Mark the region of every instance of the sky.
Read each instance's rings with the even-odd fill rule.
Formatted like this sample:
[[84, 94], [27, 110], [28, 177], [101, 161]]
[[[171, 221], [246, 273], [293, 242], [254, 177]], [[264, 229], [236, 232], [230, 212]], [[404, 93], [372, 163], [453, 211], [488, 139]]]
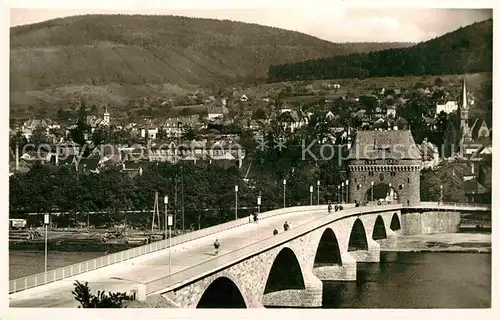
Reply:
[[[412, 8], [350, 7], [332, 1], [323, 2], [319, 6], [314, 0], [306, 1], [286, 7], [282, 6], [267, 7], [263, 5], [244, 8], [230, 5], [212, 5], [223, 2], [212, 1], [210, 7], [200, 2], [185, 0], [185, 5], [179, 5], [179, 1], [174, 1], [170, 8], [158, 8], [158, 1], [141, 1], [123, 0], [117, 4], [116, 8], [107, 7], [103, 9], [73, 8], [61, 7], [64, 2], [47, 1], [40, 0], [30, 7], [14, 8], [31, 1], [14, 2], [10, 10], [10, 26], [14, 26], [39, 22], [55, 18], [87, 14], [111, 14], [115, 13], [136, 14], [179, 15], [193, 17], [223, 19], [253, 23], [302, 32], [332, 42], [388, 42], [392, 41], [413, 42], [425, 41], [475, 22], [491, 18], [493, 13], [492, 9], [468, 9]], [[48, 2], [50, 6], [42, 8], [36, 8], [39, 3]], [[88, 5], [92, 0], [83, 2]], [[106, 4], [113, 2], [108, 0]]]

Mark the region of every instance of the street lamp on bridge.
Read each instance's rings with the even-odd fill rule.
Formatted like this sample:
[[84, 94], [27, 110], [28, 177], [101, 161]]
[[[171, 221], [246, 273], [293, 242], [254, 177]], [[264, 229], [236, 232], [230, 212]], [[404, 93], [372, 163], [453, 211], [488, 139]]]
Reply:
[[391, 188], [392, 184], [390, 183], [389, 182], [387, 191], [386, 195], [386, 199], [387, 203], [390, 203], [391, 197]]
[[44, 262], [45, 268], [44, 267], [45, 273], [45, 284], [47, 281], [47, 277], [48, 253], [47, 240], [48, 236], [47, 231], [48, 225], [50, 222], [50, 216], [47, 212], [44, 216], [45, 237], [45, 264]]
[[260, 194], [257, 198], [258, 213], [260, 214], [261, 200], [261, 196]]
[[318, 180], [317, 183], [317, 204], [320, 205], [320, 180]]
[[286, 181], [287, 183], [286, 179], [283, 179], [283, 208], [286, 208]]
[[[312, 185], [310, 185], [310, 206], [312, 206], [313, 198], [313, 193], [314, 189]], [[310, 209], [310, 219], [312, 219], [312, 209]]]
[[371, 181], [371, 200], [373, 203], [374, 199], [374, 192], [373, 188], [374, 184], [374, 181]]
[[341, 203], [340, 202], [340, 185], [337, 185], [337, 191], [338, 189], [337, 194], [337, 202]]
[[349, 191], [348, 184], [349, 186], [349, 181], [347, 178], [345, 182], [346, 188], [346, 203], [349, 203]]
[[342, 182], [341, 185], [341, 203], [345, 202], [344, 201], [344, 192], [343, 194], [344, 190], [344, 182]]
[[164, 237], [166, 240], [167, 236], [167, 228], [168, 226], [167, 221], [168, 205], [168, 196], [165, 196], [164, 199], [165, 213], [165, 217], [164, 224], [165, 222], [164, 233]]
[[[260, 215], [261, 200], [261, 196], [260, 194], [257, 198], [258, 212]], [[257, 222], [258, 228], [258, 240], [260, 240], [260, 231], [259, 218], [261, 217], [259, 217], [256, 222]]]
[[238, 185], [235, 185], [235, 220], [239, 219], [238, 218]]
[[444, 203], [443, 202], [443, 185], [440, 185], [440, 204]]

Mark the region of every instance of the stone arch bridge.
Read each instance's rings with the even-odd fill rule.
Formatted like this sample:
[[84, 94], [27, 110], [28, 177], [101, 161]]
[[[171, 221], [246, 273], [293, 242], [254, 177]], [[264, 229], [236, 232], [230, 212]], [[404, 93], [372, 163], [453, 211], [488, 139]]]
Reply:
[[[43, 274], [45, 282], [28, 288], [28, 279], [11, 280], [9, 287], [10, 307], [51, 307], [72, 306], [76, 303], [71, 295], [73, 280], [88, 281], [93, 290], [120, 291], [134, 291], [138, 300], [155, 301], [155, 306], [193, 308], [241, 307], [254, 308], [269, 306], [300, 307], [318, 307], [322, 305], [322, 280], [334, 280], [351, 281], [356, 279], [356, 264], [360, 262], [379, 263], [381, 249], [395, 247], [399, 234], [412, 234], [446, 232], [454, 232], [460, 222], [460, 212], [468, 211], [489, 212], [490, 208], [485, 207], [455, 204], [421, 203], [411, 206], [404, 206], [400, 204], [359, 207], [348, 205], [345, 210], [328, 214], [326, 206], [294, 207], [265, 212], [259, 223], [251, 223], [245, 218], [194, 232], [185, 241], [177, 239], [168, 249], [168, 240], [151, 244], [127, 253], [120, 253], [106, 260], [115, 262], [106, 265], [88, 261], [70, 269], [61, 277], [56, 269], [52, 275]], [[214, 255], [211, 245], [216, 237], [222, 243], [220, 255]], [[284, 232], [281, 226], [287, 220], [292, 226], [290, 230]], [[275, 228], [280, 230], [278, 235], [271, 234]]]

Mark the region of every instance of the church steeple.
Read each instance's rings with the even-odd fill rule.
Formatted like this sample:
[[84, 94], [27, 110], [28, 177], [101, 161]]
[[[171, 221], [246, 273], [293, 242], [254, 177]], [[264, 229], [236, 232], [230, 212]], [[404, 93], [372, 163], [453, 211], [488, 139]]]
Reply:
[[105, 107], [105, 111], [103, 121], [104, 123], [102, 124], [109, 125], [110, 123], [110, 113], [109, 115], [107, 108], [107, 104]]
[[466, 87], [465, 76], [463, 80], [462, 93], [462, 103], [461, 110], [464, 111], [469, 109], [467, 95], [467, 89]]
[[469, 113], [469, 109], [467, 95], [467, 91], [465, 79], [465, 74], [464, 76], [462, 90], [462, 102], [460, 108], [460, 131], [461, 129], [460, 150], [463, 155], [464, 147], [464, 143], [469, 143], [471, 139], [470, 129], [468, 123]]

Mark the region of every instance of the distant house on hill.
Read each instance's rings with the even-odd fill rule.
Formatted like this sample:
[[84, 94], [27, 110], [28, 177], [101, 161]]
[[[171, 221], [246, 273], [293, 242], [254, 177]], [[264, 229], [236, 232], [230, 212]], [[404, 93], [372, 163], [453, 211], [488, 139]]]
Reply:
[[102, 118], [99, 117], [94, 115], [87, 116], [86, 121], [88, 126], [89, 125], [92, 133], [95, 129], [96, 129], [101, 126], [109, 126], [110, 124], [110, 115], [106, 107], [105, 111]]
[[439, 151], [437, 147], [425, 138], [421, 145], [417, 145], [422, 155], [423, 160], [422, 163], [422, 167], [425, 168], [432, 168], [436, 167], [439, 163]]
[[216, 106], [212, 106], [208, 108], [208, 114], [207, 119], [210, 120], [223, 119], [224, 117], [224, 115], [228, 113], [228, 109], [224, 107]]
[[436, 117], [442, 112], [446, 112], [444, 113], [449, 114], [453, 112], [458, 110], [458, 103], [455, 101], [448, 101], [444, 104], [437, 104], [436, 107], [435, 115]]
[[122, 162], [122, 172], [129, 175], [132, 178], [138, 175], [142, 175], [143, 173], [143, 169], [145, 162], [143, 161], [127, 161], [129, 160]]
[[41, 128], [45, 130], [46, 134], [49, 134], [50, 129], [60, 129], [60, 125], [56, 122], [49, 118], [45, 118], [43, 119], [31, 119], [27, 121], [24, 122], [21, 126], [21, 132], [24, 137], [29, 140], [30, 139], [32, 135], [34, 130], [38, 128]]

